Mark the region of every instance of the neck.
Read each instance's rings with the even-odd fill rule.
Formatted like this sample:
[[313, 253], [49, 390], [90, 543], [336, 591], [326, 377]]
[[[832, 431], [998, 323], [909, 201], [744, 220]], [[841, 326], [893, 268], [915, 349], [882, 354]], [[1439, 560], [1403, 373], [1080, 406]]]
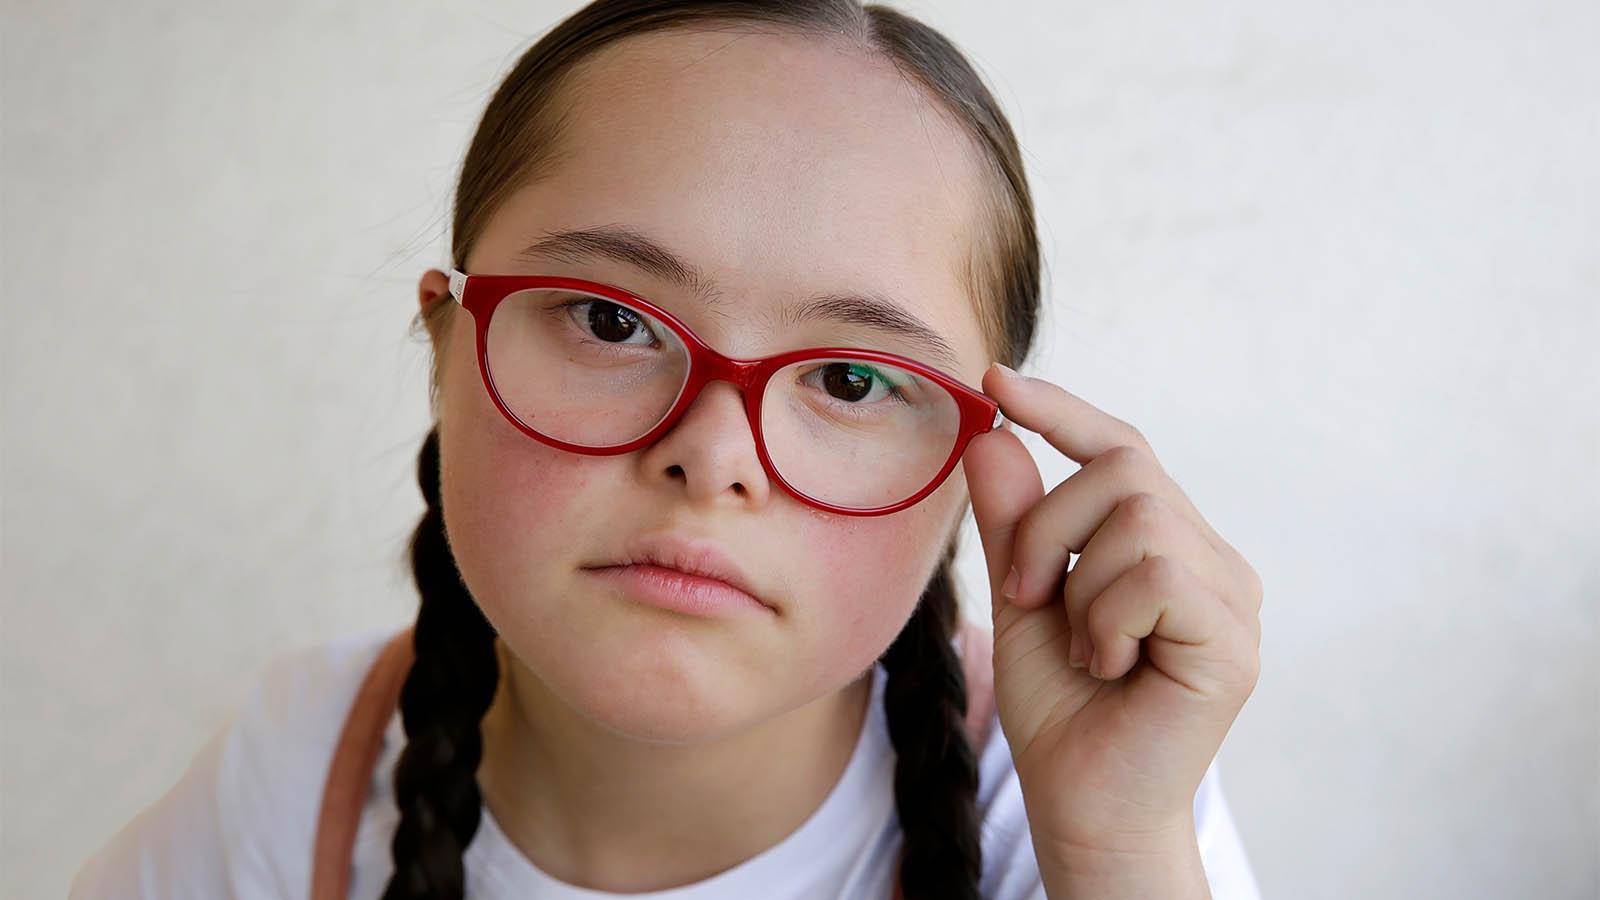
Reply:
[[871, 688], [870, 671], [837, 692], [734, 733], [690, 745], [638, 741], [603, 728], [554, 696], [495, 639], [501, 670], [499, 690], [482, 724], [484, 751], [477, 777], [487, 806], [508, 839], [541, 870], [555, 878], [587, 889], [625, 893], [668, 889], [706, 879], [764, 851], [794, 832], [822, 803], [842, 775], [864, 725]]

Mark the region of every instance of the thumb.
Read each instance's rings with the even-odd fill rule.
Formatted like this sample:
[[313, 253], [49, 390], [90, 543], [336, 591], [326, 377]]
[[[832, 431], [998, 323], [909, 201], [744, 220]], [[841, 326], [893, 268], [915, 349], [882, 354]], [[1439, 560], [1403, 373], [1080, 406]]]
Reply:
[[1030, 453], [1017, 436], [1006, 427], [974, 437], [963, 454], [962, 463], [976, 526], [986, 558], [991, 590], [992, 612], [996, 617], [1007, 604], [1002, 588], [1011, 570], [1013, 537], [1021, 517], [1042, 499], [1044, 492], [1042, 479]]

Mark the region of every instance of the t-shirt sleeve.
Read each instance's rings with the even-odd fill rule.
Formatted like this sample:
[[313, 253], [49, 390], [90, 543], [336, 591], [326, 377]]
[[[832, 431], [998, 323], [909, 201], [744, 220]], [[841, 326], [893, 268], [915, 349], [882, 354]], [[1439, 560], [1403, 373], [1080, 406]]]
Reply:
[[1261, 900], [1261, 896], [1239, 834], [1224, 796], [1218, 764], [1214, 758], [1198, 788], [1195, 800], [1195, 821], [1199, 848], [1213, 900]]
[[269, 662], [237, 710], [197, 753], [176, 784], [120, 830], [74, 875], [69, 900], [199, 898], [301, 897], [306, 892], [321, 792], [333, 746], [362, 677], [391, 629], [378, 629], [284, 652]]
[[140, 812], [84, 863], [74, 877], [69, 890], [69, 900], [101, 900], [105, 898], [181, 898], [187, 900], [236, 897], [229, 886], [223, 863], [217, 793], [219, 762], [234, 725], [230, 719], [195, 754], [179, 780], [161, 797]]
[[[988, 900], [1047, 900], [1025, 814], [1023, 799], [1010, 751], [996, 717], [991, 723], [989, 738], [980, 756], [980, 789], [978, 798], [983, 864], [980, 894]], [[1262, 900], [1222, 791], [1218, 765], [1214, 758], [1197, 789], [1194, 806], [1197, 841], [1212, 900]]]

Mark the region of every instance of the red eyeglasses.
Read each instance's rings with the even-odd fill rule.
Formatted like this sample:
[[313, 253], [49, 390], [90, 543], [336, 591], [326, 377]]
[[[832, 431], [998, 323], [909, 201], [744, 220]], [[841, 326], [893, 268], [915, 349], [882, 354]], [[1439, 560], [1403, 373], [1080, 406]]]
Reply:
[[488, 394], [508, 421], [530, 437], [555, 448], [588, 455], [616, 455], [647, 446], [671, 429], [709, 381], [725, 380], [741, 389], [759, 458], [768, 476], [803, 503], [834, 513], [865, 516], [889, 514], [912, 506], [933, 492], [951, 472], [971, 439], [1003, 423], [997, 402], [945, 373], [906, 357], [876, 350], [834, 347], [800, 349], [755, 359], [732, 359], [709, 346], [673, 314], [642, 297], [603, 283], [559, 276], [466, 274], [451, 268], [450, 295], [475, 318], [479, 367]]

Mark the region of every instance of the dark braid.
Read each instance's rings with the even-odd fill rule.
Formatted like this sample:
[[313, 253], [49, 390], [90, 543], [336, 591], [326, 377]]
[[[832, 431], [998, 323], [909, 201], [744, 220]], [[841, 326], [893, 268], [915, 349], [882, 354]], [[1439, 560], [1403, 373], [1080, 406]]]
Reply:
[[464, 586], [447, 542], [439, 495], [439, 439], [437, 424], [425, 439], [418, 459], [418, 479], [428, 507], [411, 538], [412, 569], [422, 599], [414, 634], [415, 658], [400, 694], [399, 704], [407, 743], [398, 760], [394, 776], [394, 794], [402, 815], [390, 846], [395, 869], [383, 895], [384, 900], [463, 898], [466, 890], [463, 854], [480, 824], [482, 796], [475, 776], [483, 750], [479, 723], [494, 699], [499, 677], [494, 630]]
[[881, 658], [888, 674], [883, 697], [888, 732], [897, 756], [894, 784], [896, 806], [905, 845], [898, 875], [905, 900], [977, 900], [981, 867], [976, 801], [978, 774], [976, 758], [965, 731], [964, 719], [968, 704], [963, 668], [951, 640], [960, 624], [951, 564], [956, 547], [952, 542], [908, 622]]

